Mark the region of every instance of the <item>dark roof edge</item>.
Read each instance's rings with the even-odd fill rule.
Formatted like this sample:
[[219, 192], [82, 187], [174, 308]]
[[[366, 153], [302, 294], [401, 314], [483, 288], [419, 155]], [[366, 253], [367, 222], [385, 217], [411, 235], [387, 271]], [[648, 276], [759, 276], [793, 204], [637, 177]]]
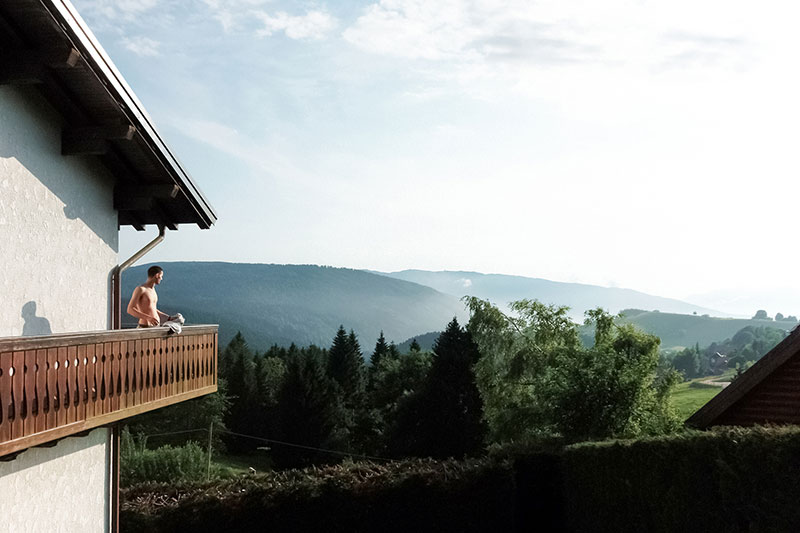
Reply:
[[735, 380], [704, 405], [685, 422], [687, 426], [703, 429], [712, 426], [720, 416], [793, 356], [800, 351], [800, 327], [796, 327], [791, 333]]
[[107, 89], [121, 106], [128, 108], [123, 110], [159, 157], [173, 178], [187, 196], [203, 223], [198, 222], [199, 227], [208, 228], [217, 220], [217, 216], [210, 204], [163, 140], [142, 105], [98, 41], [69, 0], [39, 0], [44, 8], [48, 11], [94, 71], [105, 83]]

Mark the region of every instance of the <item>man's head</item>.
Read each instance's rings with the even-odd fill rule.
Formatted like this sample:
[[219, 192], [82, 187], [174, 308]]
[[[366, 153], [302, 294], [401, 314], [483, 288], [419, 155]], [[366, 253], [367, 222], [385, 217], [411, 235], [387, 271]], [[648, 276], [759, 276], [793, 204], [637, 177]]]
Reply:
[[155, 279], [155, 284], [159, 284], [163, 278], [163, 269], [159, 266], [154, 265], [149, 268], [147, 272], [148, 276], [148, 279]]

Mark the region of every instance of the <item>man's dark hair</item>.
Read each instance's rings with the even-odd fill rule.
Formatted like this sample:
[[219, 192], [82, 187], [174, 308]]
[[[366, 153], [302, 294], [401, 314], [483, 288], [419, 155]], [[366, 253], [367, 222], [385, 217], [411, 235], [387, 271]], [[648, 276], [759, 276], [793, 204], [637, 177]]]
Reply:
[[163, 270], [160, 266], [154, 265], [149, 268], [147, 272], [148, 278], [156, 275], [161, 272], [163, 272]]

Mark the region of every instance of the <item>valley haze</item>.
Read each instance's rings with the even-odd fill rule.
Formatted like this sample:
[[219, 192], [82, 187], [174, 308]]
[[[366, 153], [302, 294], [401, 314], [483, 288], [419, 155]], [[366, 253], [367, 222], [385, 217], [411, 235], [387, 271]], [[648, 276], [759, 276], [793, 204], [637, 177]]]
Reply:
[[[220, 343], [224, 346], [238, 330], [255, 349], [263, 350], [274, 344], [286, 346], [290, 344], [328, 346], [340, 324], [355, 331], [365, 354], [370, 353], [381, 330], [388, 340], [399, 344], [413, 337], [440, 330], [455, 316], [463, 324], [469, 317], [461, 297], [471, 294], [505, 307], [510, 301], [526, 298], [537, 299], [545, 303], [571, 306], [570, 316], [577, 322], [582, 322], [585, 309], [601, 307], [614, 313], [631, 308], [689, 315], [731, 316], [722, 312], [678, 300], [655, 296], [627, 289], [558, 282], [541, 279], [466, 271], [447, 271], [437, 272], [413, 270], [385, 273], [325, 266], [214, 262], [158, 262], [165, 270], [164, 282], [158, 287], [160, 309], [169, 313], [182, 312], [191, 323], [218, 323], [220, 327]], [[128, 269], [123, 276], [123, 298], [128, 298], [134, 287], [144, 281], [147, 269], [153, 262]], [[126, 317], [129, 326], [133, 324], [132, 317]]]

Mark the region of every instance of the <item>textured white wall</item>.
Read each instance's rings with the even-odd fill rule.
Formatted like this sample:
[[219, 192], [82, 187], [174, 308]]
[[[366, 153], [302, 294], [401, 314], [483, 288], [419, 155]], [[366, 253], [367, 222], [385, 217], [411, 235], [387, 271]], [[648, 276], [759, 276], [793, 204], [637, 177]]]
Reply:
[[103, 428], [95, 430], [85, 437], [62, 439], [54, 448], [36, 448], [27, 450], [9, 462], [0, 462], [0, 533], [67, 533], [78, 532], [87, 533], [108, 531], [108, 504], [106, 457], [109, 444], [109, 431]]
[[[109, 273], [117, 263], [118, 238], [117, 215], [113, 207], [113, 179], [94, 157], [62, 156], [60, 152], [61, 118], [34, 89], [3, 86], [0, 92], [0, 336], [11, 336], [101, 330], [109, 327]], [[0, 463], [0, 532], [108, 531], [107, 448], [108, 430], [100, 429], [83, 438], [70, 437], [59, 442], [56, 447], [27, 450], [11, 462]]]
[[118, 238], [117, 215], [113, 207], [113, 179], [93, 156], [61, 156], [61, 118], [33, 88], [0, 86], [0, 267], [0, 336], [7, 336], [100, 330], [109, 328], [109, 277], [111, 270], [117, 263]]

